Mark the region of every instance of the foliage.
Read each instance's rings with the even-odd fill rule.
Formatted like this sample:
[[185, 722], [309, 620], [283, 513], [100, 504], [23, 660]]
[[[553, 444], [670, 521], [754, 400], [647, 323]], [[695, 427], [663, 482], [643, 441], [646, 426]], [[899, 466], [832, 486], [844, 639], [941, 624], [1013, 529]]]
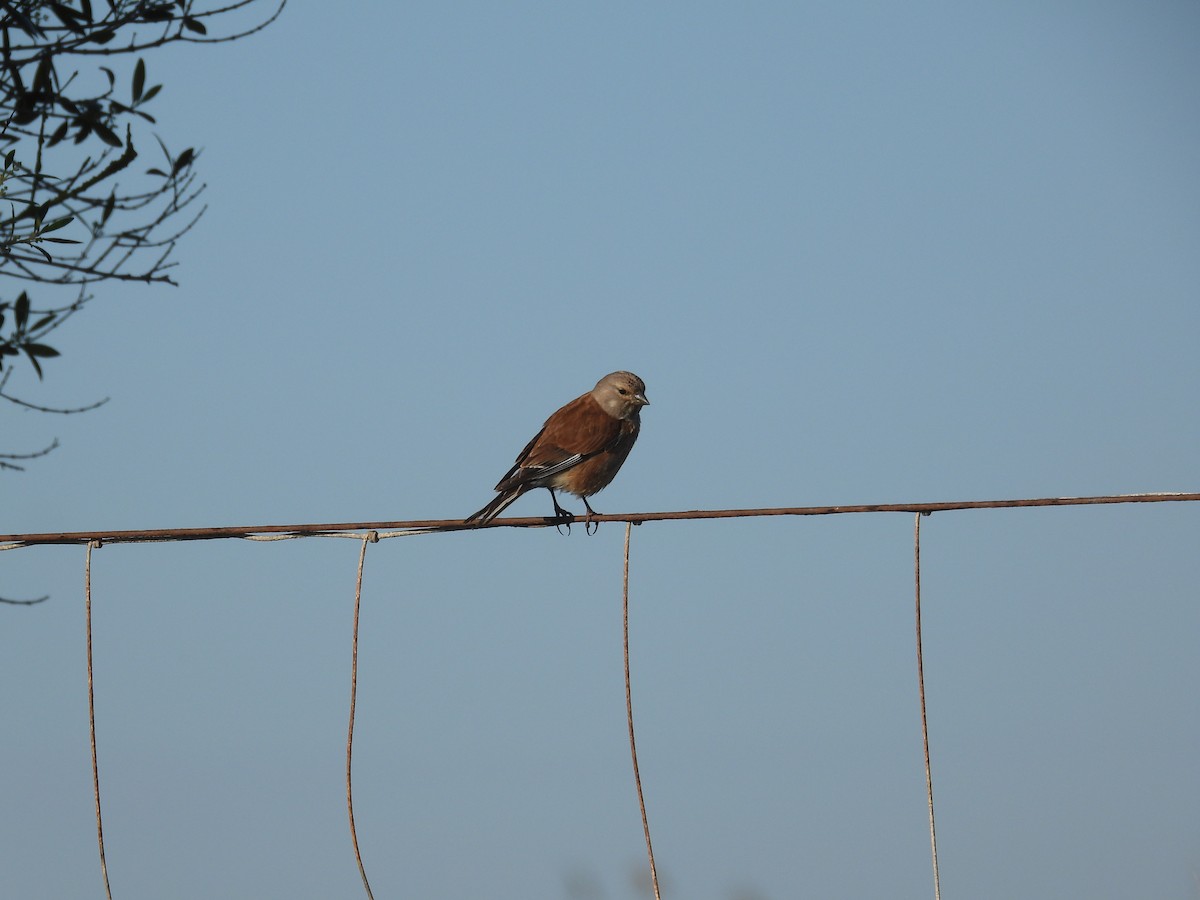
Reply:
[[[199, 8], [194, 0], [25, 0], [0, 0], [0, 276], [38, 286], [10, 291], [0, 278], [0, 400], [44, 412], [75, 413], [100, 404], [65, 410], [35, 405], [6, 392], [16, 364], [26, 365], [41, 380], [45, 362], [59, 355], [46, 339], [92, 299], [94, 286], [102, 282], [174, 283], [172, 252], [204, 212], [197, 199], [204, 190], [194, 167], [200, 153], [192, 147], [173, 153], [158, 135], [144, 132], [156, 122], [148, 107], [164, 88], [149, 81], [145, 53], [174, 42], [211, 43], [241, 39], [267, 26], [280, 15], [287, 0], [233, 0], [223, 7]], [[20, 468], [12, 460], [32, 458], [53, 450], [53, 444], [30, 454], [0, 454], [0, 468]], [[133, 165], [148, 142], [153, 149], [151, 164], [142, 170]], [[127, 78], [119, 75], [120, 66], [100, 64], [116, 56], [129, 58]], [[210, 33], [218, 22], [244, 22], [221, 36]]]

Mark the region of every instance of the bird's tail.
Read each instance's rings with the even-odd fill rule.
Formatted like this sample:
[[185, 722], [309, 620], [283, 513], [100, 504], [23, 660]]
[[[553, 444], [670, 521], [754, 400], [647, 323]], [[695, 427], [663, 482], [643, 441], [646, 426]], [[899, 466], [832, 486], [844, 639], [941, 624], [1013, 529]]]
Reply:
[[522, 486], [521, 488], [503, 491], [484, 507], [465, 519], [464, 524], [470, 524], [483, 525], [496, 518], [499, 514], [524, 493], [526, 488]]

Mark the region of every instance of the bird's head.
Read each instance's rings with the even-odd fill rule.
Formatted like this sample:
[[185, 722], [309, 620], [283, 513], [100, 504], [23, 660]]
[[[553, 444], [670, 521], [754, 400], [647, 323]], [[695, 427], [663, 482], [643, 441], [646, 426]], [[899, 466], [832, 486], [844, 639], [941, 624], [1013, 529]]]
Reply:
[[610, 415], [619, 419], [632, 419], [637, 417], [642, 406], [650, 405], [645, 393], [645, 384], [638, 376], [626, 371], [618, 371], [605, 376], [597, 383], [591, 394], [601, 408]]

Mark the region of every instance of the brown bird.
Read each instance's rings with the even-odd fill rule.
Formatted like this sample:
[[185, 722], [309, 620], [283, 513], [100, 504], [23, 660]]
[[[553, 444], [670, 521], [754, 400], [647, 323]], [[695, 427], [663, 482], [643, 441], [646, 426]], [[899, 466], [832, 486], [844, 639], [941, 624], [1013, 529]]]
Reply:
[[526, 492], [535, 488], [546, 488], [550, 493], [557, 518], [567, 523], [574, 519], [574, 514], [559, 506], [554, 490], [560, 490], [579, 496], [583, 501], [589, 518], [595, 513], [586, 499], [611, 483], [637, 439], [640, 428], [640, 409], [649, 404], [642, 379], [630, 372], [618, 371], [603, 377], [591, 391], [566, 404], [548, 418], [543, 427], [518, 456], [514, 465], [495, 487], [499, 495], [483, 508], [466, 519], [465, 523], [486, 524]]

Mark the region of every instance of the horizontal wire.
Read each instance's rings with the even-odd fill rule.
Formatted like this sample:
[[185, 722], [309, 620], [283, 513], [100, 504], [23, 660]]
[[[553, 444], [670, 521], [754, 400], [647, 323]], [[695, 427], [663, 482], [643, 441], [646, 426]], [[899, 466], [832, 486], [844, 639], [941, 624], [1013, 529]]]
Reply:
[[[379, 539], [420, 534], [504, 527], [553, 527], [564, 523], [554, 517], [497, 518], [484, 524], [466, 523], [460, 519], [345, 523], [241, 526], [18, 534], [0, 535], [0, 550], [36, 545], [85, 544], [92, 541], [107, 543], [163, 542], [233, 539], [285, 539], [291, 537], [362, 537], [351, 532], [377, 531]], [[960, 510], [1193, 501], [1200, 500], [1200, 493], [1157, 492], [1098, 496], [904, 503], [858, 504], [823, 506], [671, 511], [641, 513], [597, 514], [590, 517], [591, 522], [623, 522], [637, 524], [654, 521], [665, 521], [778, 516], [810, 516], [883, 512], [928, 513]]]

